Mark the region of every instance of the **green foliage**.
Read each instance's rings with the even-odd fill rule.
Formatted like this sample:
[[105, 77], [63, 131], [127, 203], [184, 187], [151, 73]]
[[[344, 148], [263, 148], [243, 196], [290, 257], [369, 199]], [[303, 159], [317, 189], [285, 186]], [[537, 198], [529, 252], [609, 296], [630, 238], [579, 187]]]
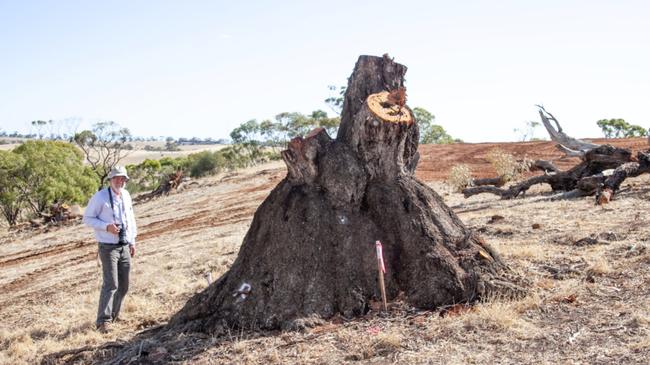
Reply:
[[340, 123], [340, 118], [336, 117], [330, 118], [326, 112], [322, 110], [315, 110], [310, 115], [306, 115], [295, 112], [291, 113], [287, 112], [281, 113], [275, 116], [275, 121], [269, 120], [265, 120], [260, 123], [254, 119], [243, 123], [233, 130], [230, 134], [233, 144], [244, 146], [252, 155], [256, 152], [250, 147], [256, 145], [271, 146], [281, 146], [287, 143], [291, 139], [298, 136], [305, 136], [312, 130], [316, 128], [324, 128], [330, 136], [335, 137]]
[[128, 165], [127, 169], [131, 178], [128, 184], [129, 191], [134, 193], [153, 190], [172, 173], [179, 170], [195, 178], [212, 175], [224, 171], [234, 170], [251, 166], [261, 162], [279, 159], [279, 154], [269, 147], [264, 147], [255, 142], [248, 142], [232, 145], [216, 151], [203, 151], [184, 157], [174, 158], [166, 157], [159, 160], [146, 160], [137, 165]]
[[154, 160], [148, 159], [136, 165], [130, 165], [126, 166], [130, 179], [127, 185], [128, 190], [132, 193], [136, 193], [144, 191], [150, 191], [155, 189], [172, 173], [178, 171], [184, 171], [188, 170], [190, 160], [186, 157], [179, 157], [177, 158], [165, 157], [159, 160]]
[[316, 127], [324, 128], [329, 135], [334, 138], [338, 130], [340, 123], [340, 117], [329, 118], [326, 112], [322, 110], [313, 111], [309, 118], [312, 125], [312, 129]]
[[162, 167], [161, 162], [157, 160], [147, 159], [137, 165], [129, 165], [126, 167], [130, 178], [127, 187], [131, 193], [134, 193], [155, 188], [160, 184], [160, 179]]
[[257, 141], [260, 130], [260, 124], [254, 119], [248, 121], [243, 123], [232, 131], [231, 130], [230, 136], [234, 144], [240, 144], [253, 142]]
[[0, 150], [0, 208], [9, 225], [12, 226], [16, 224], [23, 206], [23, 196], [21, 193], [22, 182], [24, 182], [23, 169], [25, 162], [22, 156], [8, 151]]
[[23, 207], [29, 207], [36, 216], [42, 213], [54, 202], [78, 203], [85, 203], [92, 194], [98, 187], [93, 171], [88, 167], [83, 165], [83, 157], [80, 151], [71, 144], [58, 141], [28, 141], [12, 151], [2, 153], [2, 176], [1, 202], [4, 216], [11, 225], [16, 223]]
[[189, 155], [189, 169], [191, 177], [201, 177], [209, 174], [218, 173], [224, 164], [224, 159], [221, 154], [208, 151], [204, 151], [197, 153]]
[[24, 159], [25, 186], [28, 193], [27, 199], [35, 213], [41, 213], [51, 204], [55, 202], [84, 203], [98, 187], [91, 169], [83, 165], [83, 157], [79, 150], [69, 143], [57, 141], [27, 141], [12, 152], [21, 155]]
[[617, 138], [638, 137], [647, 136], [649, 131], [640, 126], [627, 123], [624, 119], [602, 119], [597, 121], [597, 125], [601, 128], [606, 138]]
[[185, 170], [189, 165], [189, 159], [186, 157], [170, 158], [172, 157], [164, 157], [158, 161], [161, 165], [161, 169], [166, 170], [172, 171]]
[[444, 144], [453, 143], [457, 141], [447, 133], [443, 127], [433, 123], [435, 116], [424, 108], [417, 107], [412, 110], [420, 131], [420, 144]]

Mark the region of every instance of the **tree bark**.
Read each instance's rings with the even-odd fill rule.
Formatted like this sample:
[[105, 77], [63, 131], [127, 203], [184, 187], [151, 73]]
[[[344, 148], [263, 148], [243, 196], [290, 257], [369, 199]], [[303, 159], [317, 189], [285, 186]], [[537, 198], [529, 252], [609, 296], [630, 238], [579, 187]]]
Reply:
[[464, 188], [463, 193], [466, 198], [481, 193], [490, 193], [501, 196], [504, 199], [512, 199], [527, 191], [531, 187], [537, 184], [546, 183], [550, 185], [553, 191], [563, 191], [567, 192], [576, 189], [582, 190], [585, 195], [593, 195], [598, 190], [599, 186], [605, 179], [603, 171], [616, 168], [625, 163], [631, 161], [631, 153], [627, 150], [613, 147], [608, 145], [603, 145], [588, 151], [584, 155], [584, 161], [567, 171], [548, 174], [533, 177], [513, 185], [506, 189], [502, 189], [490, 186]]
[[402, 88], [406, 68], [387, 57], [361, 56], [349, 81], [338, 136], [334, 141], [320, 128], [306, 136], [293, 139], [281, 154], [288, 168], [287, 177], [274, 189], [258, 209], [238, 255], [230, 270], [205, 290], [190, 299], [183, 309], [172, 318], [169, 326], [221, 334], [228, 328], [296, 329], [299, 318], [316, 315], [325, 318], [340, 314], [349, 318], [369, 312], [369, 302], [381, 298], [376, 269], [375, 240], [383, 242], [386, 271], [385, 280], [387, 297], [390, 301], [403, 292], [408, 303], [416, 307], [430, 309], [454, 303], [472, 301], [489, 294], [519, 295], [526, 291], [507, 277], [507, 268], [496, 253], [478, 236], [469, 230], [434, 191], [413, 177], [418, 157], [418, 126], [409, 107], [393, 102], [389, 92]]
[[637, 162], [631, 162], [625, 163], [616, 168], [611, 175], [606, 178], [602, 184], [602, 188], [598, 192], [596, 196], [596, 202], [601, 205], [606, 204], [613, 198], [615, 192], [617, 191], [624, 180], [630, 177], [635, 177], [645, 173], [650, 173], [650, 150], [643, 152], [639, 152], [637, 155]]
[[[554, 195], [552, 199], [570, 198], [597, 194], [597, 202], [606, 203], [611, 197], [622, 181], [629, 176], [636, 176], [646, 171], [641, 167], [632, 165], [619, 169], [611, 181], [610, 186], [602, 186], [610, 174], [605, 171], [633, 162], [633, 157], [629, 150], [606, 145], [599, 145], [583, 141], [569, 136], [564, 133], [558, 120], [538, 104], [540, 117], [552, 140], [558, 143], [558, 148], [568, 156], [582, 158], [581, 163], [566, 171], [559, 171], [551, 162], [539, 160], [531, 167], [545, 171], [545, 175], [533, 177], [513, 185], [506, 189], [497, 187], [500, 185], [468, 187], [462, 191], [466, 198], [483, 193], [491, 193], [500, 196], [504, 199], [512, 199], [527, 191], [533, 185], [544, 183], [548, 183], [554, 192], [562, 191], [567, 193]], [[643, 160], [645, 155], [639, 154], [638, 160]]]

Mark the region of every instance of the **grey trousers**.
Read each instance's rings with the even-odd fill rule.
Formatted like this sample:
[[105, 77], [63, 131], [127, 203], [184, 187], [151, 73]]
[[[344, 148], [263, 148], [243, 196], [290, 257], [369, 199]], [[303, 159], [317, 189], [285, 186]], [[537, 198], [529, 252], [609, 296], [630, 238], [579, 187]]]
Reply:
[[118, 316], [121, 308], [122, 302], [128, 290], [129, 282], [130, 261], [131, 259], [128, 245], [118, 245], [99, 243], [99, 256], [101, 261], [103, 274], [103, 285], [100, 293], [99, 304], [96, 322], [97, 325], [115, 320]]

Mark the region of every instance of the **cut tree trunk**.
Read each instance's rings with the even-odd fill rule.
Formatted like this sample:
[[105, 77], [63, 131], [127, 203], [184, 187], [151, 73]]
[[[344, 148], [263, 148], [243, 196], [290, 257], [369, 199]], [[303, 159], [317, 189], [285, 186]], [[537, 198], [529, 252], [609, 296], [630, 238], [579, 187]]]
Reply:
[[288, 169], [287, 177], [275, 188], [257, 210], [236, 260], [228, 272], [202, 292], [194, 296], [170, 321], [170, 327], [221, 334], [229, 328], [261, 329], [296, 328], [300, 326], [298, 319], [313, 316], [328, 318], [338, 314], [348, 317], [362, 315], [370, 310], [370, 302], [381, 298], [378, 282], [375, 243], [379, 239], [384, 246], [386, 292], [389, 302], [403, 292], [405, 300], [414, 307], [432, 309], [440, 306], [469, 301], [492, 294], [517, 296], [525, 292], [498, 256], [482, 239], [467, 228], [435, 192], [414, 177], [418, 156], [418, 127], [411, 111], [405, 104], [403, 84], [406, 68], [387, 57], [360, 56], [350, 80], [345, 97], [341, 124], [337, 138], [332, 140], [323, 129], [314, 130], [308, 136], [294, 138], [282, 154]]

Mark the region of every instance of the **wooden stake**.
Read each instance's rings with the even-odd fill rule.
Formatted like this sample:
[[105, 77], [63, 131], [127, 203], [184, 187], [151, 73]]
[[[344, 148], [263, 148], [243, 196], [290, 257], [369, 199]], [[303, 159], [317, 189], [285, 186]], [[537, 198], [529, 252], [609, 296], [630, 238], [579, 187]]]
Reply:
[[386, 296], [384, 278], [384, 274], [380, 267], [379, 270], [379, 279], [380, 287], [382, 298], [384, 311], [387, 311], [387, 301]]
[[376, 241], [377, 262], [378, 264], [378, 273], [380, 288], [382, 299], [384, 311], [387, 311], [387, 303], [385, 287], [384, 276], [385, 268], [383, 258], [382, 246], [380, 241]]

